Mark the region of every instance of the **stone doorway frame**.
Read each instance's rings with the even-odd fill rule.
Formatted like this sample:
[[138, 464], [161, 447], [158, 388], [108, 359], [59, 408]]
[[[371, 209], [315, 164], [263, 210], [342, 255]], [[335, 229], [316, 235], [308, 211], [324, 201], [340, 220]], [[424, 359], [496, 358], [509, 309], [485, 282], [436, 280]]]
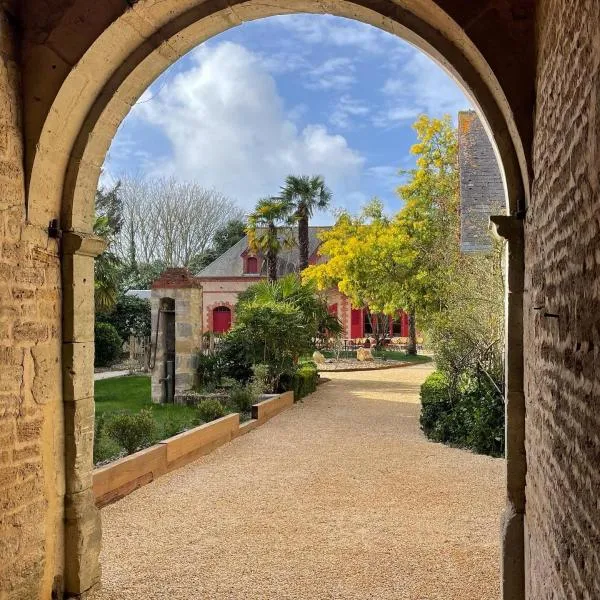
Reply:
[[94, 406], [93, 399], [93, 259], [102, 249], [102, 243], [92, 235], [93, 201], [101, 165], [119, 124], [140, 95], [162, 71], [196, 45], [242, 22], [285, 13], [305, 12], [343, 16], [381, 28], [412, 43], [440, 63], [469, 94], [492, 137], [504, 173], [509, 213], [493, 219], [499, 233], [508, 239], [508, 271], [506, 367], [506, 430], [507, 499], [502, 532], [502, 596], [504, 600], [523, 600], [525, 592], [525, 411], [523, 383], [523, 308], [524, 266], [523, 219], [530, 186], [526, 155], [510, 105], [490, 67], [460, 27], [431, 0], [409, 10], [389, 0], [331, 0], [288, 0], [268, 6], [259, 0], [199, 0], [154, 2], [141, 0], [112, 20], [107, 28], [100, 32], [64, 81], [55, 97], [38, 141], [27, 157], [28, 213], [38, 223], [54, 207], [62, 228], [63, 346], [62, 352], [66, 489], [65, 500], [65, 585], [67, 594], [83, 595], [99, 581], [100, 520], [91, 489]]

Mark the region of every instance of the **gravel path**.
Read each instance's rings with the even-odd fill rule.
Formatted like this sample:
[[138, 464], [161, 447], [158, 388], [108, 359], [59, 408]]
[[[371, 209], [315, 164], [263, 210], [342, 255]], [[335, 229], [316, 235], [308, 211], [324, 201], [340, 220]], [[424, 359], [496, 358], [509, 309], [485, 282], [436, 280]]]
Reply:
[[499, 596], [499, 518], [503, 503], [504, 462], [427, 442], [418, 429], [418, 387], [431, 368], [430, 364], [378, 372], [333, 373], [319, 391], [263, 426], [193, 464], [165, 476], [102, 510], [104, 536], [102, 589], [93, 600], [321, 600], [328, 599], [351, 600], [496, 600]]

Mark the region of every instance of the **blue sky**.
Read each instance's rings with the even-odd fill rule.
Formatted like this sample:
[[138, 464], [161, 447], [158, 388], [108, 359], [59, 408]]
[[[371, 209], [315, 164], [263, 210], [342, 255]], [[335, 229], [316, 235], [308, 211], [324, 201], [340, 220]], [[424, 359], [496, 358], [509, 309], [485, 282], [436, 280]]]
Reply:
[[[428, 57], [399, 38], [368, 25], [333, 16], [300, 14], [274, 17], [243, 24], [209, 40], [176, 62], [145, 92], [123, 122], [106, 157], [103, 182], [110, 182], [125, 173], [141, 176], [174, 176], [183, 180], [195, 180], [234, 199], [245, 211], [250, 211], [258, 198], [276, 194], [287, 174], [322, 174], [334, 192], [334, 206], [356, 211], [372, 196], [381, 197], [390, 213], [401, 206], [394, 190], [401, 180], [397, 170], [409, 168], [415, 163], [409, 151], [416, 138], [411, 125], [420, 113], [438, 116], [471, 107], [468, 99], [450, 77]], [[331, 223], [331, 214], [317, 215], [315, 223]]]

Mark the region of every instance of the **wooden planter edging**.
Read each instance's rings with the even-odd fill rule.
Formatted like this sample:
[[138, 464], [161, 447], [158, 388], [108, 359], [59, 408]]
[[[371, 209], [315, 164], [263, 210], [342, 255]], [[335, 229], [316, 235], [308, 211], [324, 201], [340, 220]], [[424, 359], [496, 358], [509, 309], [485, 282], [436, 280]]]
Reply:
[[93, 490], [97, 506], [102, 507], [118, 500], [166, 473], [190, 463], [220, 446], [258, 427], [294, 403], [294, 392], [286, 392], [252, 406], [252, 420], [240, 425], [239, 413], [233, 413], [162, 441], [153, 446], [137, 452], [94, 470], [93, 477]]

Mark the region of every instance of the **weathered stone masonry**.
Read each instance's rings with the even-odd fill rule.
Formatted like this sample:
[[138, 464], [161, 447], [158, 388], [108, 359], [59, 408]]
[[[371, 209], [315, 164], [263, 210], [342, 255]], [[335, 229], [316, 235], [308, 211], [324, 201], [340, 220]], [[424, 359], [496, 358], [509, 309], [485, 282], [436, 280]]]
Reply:
[[19, 31], [16, 15], [3, 7], [0, 13], [0, 598], [12, 599], [50, 598], [53, 586], [61, 590], [63, 544], [62, 531], [62, 496], [64, 492], [60, 354], [61, 350], [61, 322], [60, 265], [57, 242], [49, 238], [44, 228], [25, 221], [25, 189], [23, 161], [21, 85]]
[[526, 221], [526, 271], [525, 332], [527, 420], [527, 523], [528, 527], [529, 593], [531, 598], [600, 598], [600, 203], [600, 3], [596, 0], [543, 0], [538, 6], [538, 55], [532, 198]]
[[[284, 11], [324, 11], [365, 21], [407, 37], [443, 62], [472, 93], [492, 132], [503, 165], [511, 212], [515, 214], [529, 202], [525, 225], [525, 336], [520, 333], [522, 273], [515, 269], [508, 304], [512, 385], [508, 410], [517, 423], [522, 417], [521, 342], [525, 349], [527, 487], [525, 499], [519, 434], [508, 464], [504, 599], [522, 600], [521, 526], [526, 508], [526, 579], [529, 599], [600, 598], [600, 423], [598, 357], [600, 341], [600, 223], [599, 219], [600, 111], [600, 5], [597, 0], [466, 0], [297, 1], [275, 2], [196, 0], [106, 0], [0, 0], [0, 599], [50, 599], [53, 587], [83, 593], [98, 581], [99, 526], [89, 497], [91, 406], [90, 328], [93, 324], [92, 264], [98, 243], [90, 237], [94, 193], [102, 157], [121, 119], [154, 77], [196, 43], [243, 21]], [[58, 219], [64, 232], [62, 251], [47, 230], [50, 219]], [[521, 229], [517, 219], [501, 222], [516, 240]], [[513, 265], [522, 262], [518, 244], [513, 243]], [[537, 34], [532, 29], [535, 3]]]

